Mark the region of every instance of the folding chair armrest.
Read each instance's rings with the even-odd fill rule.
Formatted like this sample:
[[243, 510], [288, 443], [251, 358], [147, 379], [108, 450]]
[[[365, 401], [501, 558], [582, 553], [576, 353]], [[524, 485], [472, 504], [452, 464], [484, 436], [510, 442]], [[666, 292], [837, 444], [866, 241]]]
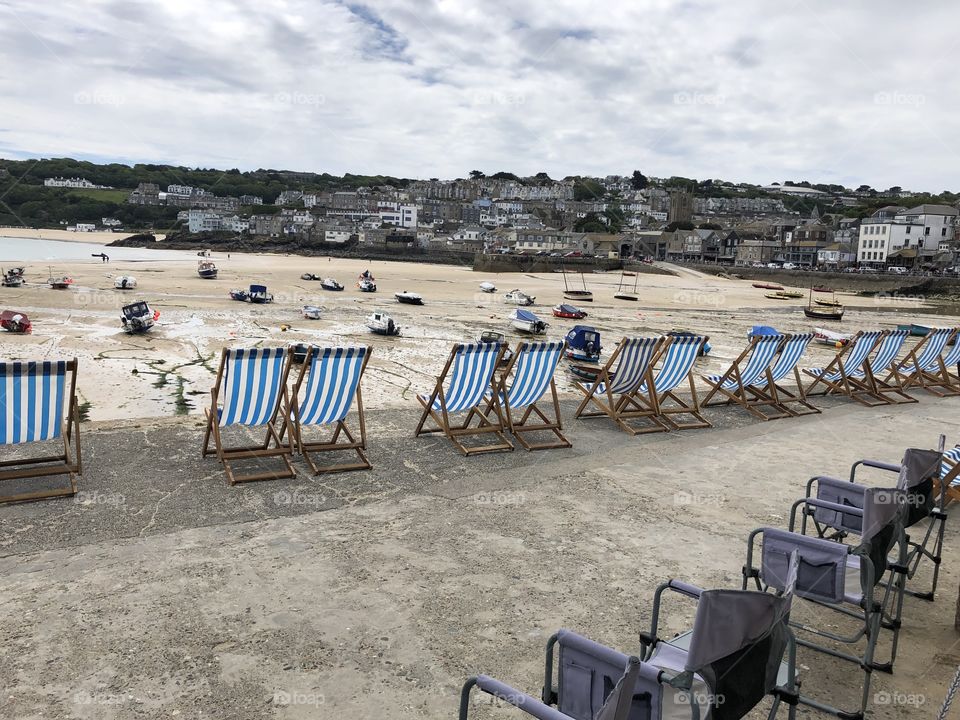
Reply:
[[521, 710], [525, 713], [541, 720], [572, 720], [569, 716], [502, 682], [488, 676], [481, 675], [469, 678], [462, 688], [459, 715], [459, 720], [467, 720], [470, 702], [470, 691], [475, 687]]
[[699, 600], [702, 593], [703, 589], [694, 585], [675, 579], [671, 579], [668, 583], [668, 589], [683, 595]]
[[640, 631], [639, 636], [641, 648], [641, 660], [648, 660], [653, 650], [660, 641], [657, 632], [659, 621], [659, 614], [662, 595], [665, 591], [670, 590], [683, 596], [698, 600], [704, 589], [676, 579], [671, 579], [659, 585], [655, 591], [651, 623], [651, 629], [649, 633]]
[[816, 508], [836, 511], [848, 515], [858, 516], [862, 518], [864, 514], [864, 509], [823, 500], [815, 498], [805, 498], [795, 502], [795, 506], [801, 503]]
[[[853, 488], [865, 493], [867, 488], [865, 485], [855, 483], [851, 480], [847, 481], [829, 476], [814, 476], [808, 482], [806, 488], [806, 497], [795, 501], [791, 508], [789, 526], [790, 532], [797, 532], [795, 525], [796, 517], [796, 512], [799, 506], [806, 505], [828, 509], [824, 506], [818, 506], [814, 503], [808, 503], [807, 500], [815, 500], [819, 503], [824, 503], [828, 501], [821, 500], [813, 493], [814, 485], [817, 484], [818, 496], [821, 483], [843, 488], [845, 492]], [[799, 532], [805, 535], [806, 525], [806, 515], [810, 515], [810, 509], [805, 507], [804, 521]]]
[[901, 468], [900, 464], [895, 464], [868, 459], [861, 459], [853, 464], [851, 467], [850, 476], [850, 481], [855, 482], [856, 471], [860, 466], [879, 469], [899, 473]]

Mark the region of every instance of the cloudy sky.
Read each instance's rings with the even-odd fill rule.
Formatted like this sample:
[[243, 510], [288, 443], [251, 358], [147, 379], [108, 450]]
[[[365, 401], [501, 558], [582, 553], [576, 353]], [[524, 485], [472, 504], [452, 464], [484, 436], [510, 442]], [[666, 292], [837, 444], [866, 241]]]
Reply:
[[785, 179], [932, 190], [959, 189], [960, 89], [956, 84], [958, 15], [954, 3], [850, 2], [575, 1], [372, 0], [368, 3], [264, 0], [202, 0], [46, 2], [0, 1], [0, 157], [66, 156], [102, 161], [175, 163], [189, 166], [251, 169], [261, 167], [422, 177], [461, 177], [470, 171], [600, 175], [629, 173], [636, 167], [653, 176], [679, 175], [764, 183]]

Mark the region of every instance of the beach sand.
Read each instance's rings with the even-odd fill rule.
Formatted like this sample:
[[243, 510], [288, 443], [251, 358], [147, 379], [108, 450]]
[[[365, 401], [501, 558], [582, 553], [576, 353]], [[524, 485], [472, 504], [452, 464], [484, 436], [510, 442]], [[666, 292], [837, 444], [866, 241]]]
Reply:
[[[97, 259], [54, 263], [51, 271], [71, 275], [76, 281], [70, 290], [53, 290], [46, 285], [47, 263], [27, 263], [27, 284], [20, 289], [0, 288], [0, 309], [21, 310], [30, 316], [35, 331], [30, 336], [1, 335], [3, 356], [18, 359], [79, 358], [79, 392], [92, 421], [203, 413], [222, 347], [303, 343], [372, 345], [373, 353], [363, 385], [368, 408], [412, 406], [415, 394], [428, 392], [454, 341], [473, 341], [484, 329], [504, 332], [513, 344], [522, 339], [506, 320], [513, 307], [503, 302], [503, 293], [517, 287], [536, 297], [534, 312], [551, 324], [546, 337], [559, 339], [578, 322], [599, 328], [607, 358], [622, 335], [656, 334], [679, 328], [709, 334], [712, 353], [698, 362], [698, 374], [722, 372], [744, 347], [748, 330], [755, 324], [769, 324], [784, 332], [809, 331], [823, 323], [806, 319], [801, 310], [807, 298], [785, 301], [769, 300], [748, 281], [716, 277], [669, 265], [676, 275], [639, 274], [637, 302], [614, 300], [621, 273], [594, 273], [583, 276], [596, 301], [581, 305], [590, 315], [582, 321], [553, 318], [550, 308], [563, 301], [564, 274], [477, 273], [469, 267], [262, 254], [214, 254], [220, 278], [206, 281], [196, 274], [196, 257], [186, 252], [181, 261], [100, 263]], [[826, 324], [831, 329], [846, 332], [910, 322], [929, 324], [956, 322], [934, 315], [919, 302], [842, 295], [847, 311], [843, 324]], [[128, 336], [120, 329], [120, 307], [142, 299], [161, 314], [156, 327], [146, 336]], [[377, 309], [388, 311], [402, 329], [402, 338], [383, 338], [367, 332], [364, 318]], [[230, 300], [229, 289], [264, 283], [275, 296], [273, 305], [253, 305]], [[346, 286], [344, 292], [325, 292], [318, 282], [300, 280], [302, 272], [335, 277]], [[817, 344], [809, 350], [803, 366], [820, 366], [831, 359], [834, 349]], [[374, 294], [359, 293], [354, 285], [358, 274], [367, 268], [375, 275], [379, 291]], [[399, 305], [392, 295], [405, 289], [422, 294], [425, 306]], [[134, 274], [140, 286], [131, 292], [114, 290], [113, 277]], [[307, 303], [324, 309], [322, 320], [303, 320], [299, 309]], [[557, 373], [560, 394], [573, 394], [572, 377], [564, 369]], [[480, 281], [494, 281], [498, 292], [488, 295], [478, 290]], [[63, 233], [72, 239], [90, 241], [103, 233]], [[580, 275], [567, 275], [567, 281], [580, 288]]]
[[[116, 233], [107, 231], [81, 232], [55, 229], [15, 228], [4, 227], [0, 229], [0, 236], [12, 238], [26, 238], [88, 243], [106, 245], [119, 239], [128, 237], [133, 233], [127, 232], [120, 232]], [[155, 234], [158, 240], [162, 240], [166, 234]]]

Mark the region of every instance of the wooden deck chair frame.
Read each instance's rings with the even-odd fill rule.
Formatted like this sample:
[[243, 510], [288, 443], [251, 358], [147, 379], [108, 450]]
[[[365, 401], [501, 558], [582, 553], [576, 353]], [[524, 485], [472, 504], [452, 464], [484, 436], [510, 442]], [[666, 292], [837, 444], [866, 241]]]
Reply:
[[955, 501], [960, 501], [960, 486], [956, 486], [952, 485], [953, 481], [960, 477], [960, 463], [945, 457], [944, 462], [950, 463], [950, 470], [945, 474], [941, 474], [937, 481], [939, 485], [939, 491], [937, 501], [942, 503], [944, 507]]
[[[871, 405], [877, 406], [888, 404], [906, 404], [919, 402], [916, 398], [907, 393], [900, 374], [890, 371], [900, 366], [900, 361], [895, 357], [887, 368], [874, 369], [872, 358], [868, 357], [864, 364], [871, 392], [880, 401]], [[885, 339], [894, 333], [889, 331], [881, 340], [876, 347], [877, 352]], [[887, 375], [885, 379], [881, 377], [886, 371]], [[864, 400], [864, 404], [869, 404]]]
[[956, 365], [949, 366], [945, 363], [944, 354], [949, 355], [951, 352], [950, 348], [952, 343], [960, 344], [960, 328], [955, 328], [952, 335], [948, 339], [943, 352], [938, 359], [939, 369], [935, 372], [924, 371], [921, 381], [923, 389], [939, 397], [943, 397], [960, 395], [960, 374]]
[[[303, 382], [310, 370], [313, 357], [322, 349], [315, 346], [310, 346], [290, 395], [291, 405], [291, 417], [290, 428], [292, 432], [290, 445], [295, 444], [298, 452], [304, 459], [312, 472], [317, 475], [324, 474], [373, 469], [366, 454], [366, 431], [361, 384], [372, 350], [372, 346], [367, 346], [359, 373], [355, 395], [355, 403], [358, 415], [359, 439], [352, 433], [344, 420], [335, 420], [332, 437], [326, 441], [304, 441], [300, 412], [299, 393]], [[335, 452], [336, 451], [355, 451], [357, 458], [357, 462], [326, 465], [317, 465], [311, 457], [311, 453]], [[281, 439], [284, 434], [285, 424], [280, 431]], [[340, 441], [341, 435], [346, 438], [346, 442]]]
[[[711, 388], [700, 404], [704, 407], [737, 404], [759, 419], [766, 420], [784, 416], [775, 395], [776, 389], [771, 389], [771, 395], [751, 391], [751, 385], [744, 385], [742, 378], [742, 364], [751, 357], [761, 343], [775, 341], [768, 339], [772, 336], [752, 335], [748, 345], [732, 363], [728, 369], [715, 382], [705, 375], [700, 376]], [[723, 387], [724, 383], [731, 379], [736, 380], [738, 387], [732, 391]], [[765, 406], [776, 409], [778, 414], [769, 416], [758, 409]], [[783, 347], [787, 336], [777, 336], [778, 350]], [[769, 386], [770, 380], [770, 362], [764, 372]], [[709, 401], [717, 394], [722, 394], [726, 399], [712, 402]], [[776, 351], [772, 357], [776, 358]]]
[[[845, 345], [823, 369], [822, 375], [817, 376], [805, 368], [803, 372], [815, 379], [805, 389], [806, 396], [837, 394], [846, 396], [865, 405], [872, 405], [860, 396], [872, 396], [873, 392], [870, 384], [868, 359], [886, 335], [886, 331], [879, 332], [870, 346], [861, 365], [864, 374], [862, 379], [852, 377], [848, 372], [844, 363], [848, 355], [852, 350], [868, 334], [860, 330], [849, 343]], [[836, 381], [827, 380], [827, 376], [833, 372], [838, 372], [840, 376]], [[811, 392], [819, 383], [825, 386], [822, 392]]]
[[[287, 384], [292, 360], [292, 348], [287, 348], [282, 375], [282, 389], [270, 420], [265, 424], [266, 432], [263, 443], [259, 445], [224, 448], [218, 417], [220, 392], [230, 348], [223, 348], [214, 386], [211, 390], [211, 408], [205, 409], [207, 419], [202, 448], [202, 456], [215, 455], [223, 467], [230, 485], [251, 482], [289, 478], [295, 477], [295, 471], [291, 463], [292, 451], [290, 446], [284, 444], [281, 435], [276, 428], [278, 421], [284, 428], [284, 432], [293, 432], [290, 426], [290, 402]], [[234, 472], [231, 463], [238, 461], [278, 457], [283, 463], [283, 470], [239, 475]], [[213, 439], [214, 447], [210, 448], [210, 439]]]
[[[418, 394], [416, 398], [424, 409], [414, 434], [414, 438], [424, 434], [443, 433], [463, 455], [468, 456], [487, 452], [512, 451], [514, 447], [505, 434], [507, 425], [497, 391], [496, 373], [507, 347], [505, 343], [501, 346], [492, 368], [489, 384], [494, 399], [489, 414], [484, 414], [479, 404], [468, 410], [464, 420], [458, 425], [451, 423], [450, 414], [447, 410], [444, 392], [444, 384], [457, 355], [465, 345], [457, 342], [452, 349], [431, 393], [426, 401]], [[499, 442], [476, 446], [463, 445], [461, 438], [494, 434]], [[436, 399], [440, 404], [439, 413], [433, 409], [433, 403]], [[436, 427], [425, 427], [428, 419], [434, 420]], [[475, 417], [479, 422], [474, 428], [470, 426]]]
[[[815, 414], [820, 414], [821, 410], [808, 401], [798, 364], [806, 349], [799, 355], [788, 373], [792, 372], [796, 385], [796, 391], [790, 390], [778, 383], [786, 376], [775, 378], [773, 373], [783, 354], [795, 339], [803, 336], [803, 334], [785, 334], [783, 343], [778, 353], [776, 361], [766, 371], [766, 384], [762, 386], [752, 385], [745, 389], [761, 402], [756, 407], [763, 420], [771, 420]], [[760, 413], [759, 407], [777, 408], [777, 414]], [[799, 406], [802, 410], [793, 409], [793, 405]], [[813, 337], [811, 332], [807, 347]]]
[[[623, 337], [616, 348], [589, 386], [577, 382], [576, 387], [585, 394], [575, 413], [575, 418], [588, 418], [607, 417], [614, 421], [621, 429], [633, 435], [662, 430], [658, 428], [653, 430], [632, 426], [626, 421], [642, 418], [652, 418], [658, 415], [657, 399], [652, 390], [652, 376], [651, 369], [673, 340], [669, 335], [657, 338], [642, 378], [633, 392], [615, 395], [610, 389], [615, 380], [615, 373], [613, 369], [617, 367], [619, 357], [630, 338]], [[633, 398], [640, 393], [642, 387], [648, 388], [641, 393], [646, 397], [639, 401]], [[594, 404], [599, 410], [586, 411], [588, 404]], [[605, 392], [597, 394], [600, 383], [604, 384]]]
[[[559, 399], [555, 382], [555, 370], [563, 356], [566, 345], [565, 340], [552, 370], [549, 386], [552, 404], [552, 418], [538, 406], [544, 396], [527, 405], [519, 419], [515, 419], [513, 410], [510, 406], [507, 381], [522, 356], [532, 343], [523, 340], [517, 347], [497, 381], [498, 391], [503, 399], [502, 404], [506, 416], [507, 426], [511, 433], [520, 445], [528, 451], [548, 449], [568, 448], [573, 446], [562, 432], [562, 423]], [[528, 442], [523, 434], [537, 432], [548, 432], [553, 434], [554, 440], [535, 442]], [[493, 399], [492, 395], [487, 398], [487, 404], [483, 412], [491, 412]], [[529, 422], [532, 415], [539, 419], [539, 422]]]
[[82, 474], [82, 460], [80, 438], [80, 419], [76, 394], [77, 358], [66, 362], [65, 370], [69, 377], [66, 417], [61, 419], [62, 427], [60, 436], [63, 446], [63, 453], [4, 461], [0, 462], [0, 483], [7, 480], [33, 479], [67, 474], [69, 481], [69, 487], [18, 493], [11, 495], [0, 495], [0, 504], [32, 501], [52, 498], [74, 496], [77, 492], [77, 480]]
[[[943, 361], [942, 352], [938, 360], [940, 371], [935, 373], [920, 369], [918, 361], [926, 345], [932, 337], [934, 330], [931, 331], [909, 350], [902, 360], [892, 368], [886, 380], [887, 383], [895, 376], [900, 382], [903, 389], [907, 390], [913, 387], [918, 386], [935, 395], [942, 396], [955, 393], [946, 393], [942, 394], [933, 388], [943, 384], [943, 379], [939, 373], [947, 373], [947, 369]], [[959, 329], [953, 329], [947, 337], [944, 349], [948, 347], [951, 341], [957, 337]], [[902, 373], [902, 369], [911, 365], [915, 368], [915, 372], [909, 375]]]

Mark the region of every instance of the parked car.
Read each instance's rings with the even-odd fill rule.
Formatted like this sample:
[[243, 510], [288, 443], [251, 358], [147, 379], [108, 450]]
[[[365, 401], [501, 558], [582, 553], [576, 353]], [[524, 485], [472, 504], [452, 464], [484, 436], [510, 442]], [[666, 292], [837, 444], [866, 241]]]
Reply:
[[578, 251], [574, 250], [576, 251], [571, 251], [563, 255], [563, 257], [576, 258], [582, 257], [583, 255], [582, 251]]
[[763, 263], [761, 262], [752, 262], [751, 265], [752, 268], [761, 268], [765, 267]]
[[859, 273], [864, 274], [876, 274], [880, 272], [879, 268], [873, 267], [863, 266], [859, 268]]
[[767, 263], [766, 267], [772, 269], [779, 269], [780, 267], [781, 266], [777, 263], [773, 262], [768, 262], [770, 263]]
[[847, 267], [843, 268], [842, 273], [857, 273], [858, 269], [855, 267]]
[[907, 268], [902, 266], [891, 266], [887, 268], [887, 272], [891, 274], [904, 275], [908, 274]]
[[782, 266], [782, 269], [787, 270], [793, 270], [797, 269], [797, 266], [793, 263], [789, 262], [785, 262]]
[[537, 257], [538, 256], [548, 256], [550, 255], [549, 251], [543, 250], [541, 250], [536, 252]]
[[557, 258], [561, 257], [561, 253], [557, 252], [551, 252], [549, 255], [549, 257]]

